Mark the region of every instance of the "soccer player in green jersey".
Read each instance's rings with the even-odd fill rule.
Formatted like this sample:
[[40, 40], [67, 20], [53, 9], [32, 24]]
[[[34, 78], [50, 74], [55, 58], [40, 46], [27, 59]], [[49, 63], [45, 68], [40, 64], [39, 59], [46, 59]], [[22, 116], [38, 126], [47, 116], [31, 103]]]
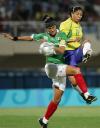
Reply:
[[[45, 40], [48, 44], [48, 49], [46, 55], [46, 60], [45, 71], [48, 77], [52, 79], [52, 83], [54, 91], [54, 93], [53, 98], [49, 104], [47, 109], [43, 117], [39, 119], [39, 122], [41, 126], [41, 128], [47, 128], [48, 121], [52, 115], [53, 115], [56, 110], [58, 106], [64, 91], [66, 86], [66, 76], [70, 75], [74, 75], [76, 81], [80, 88], [83, 85], [87, 88], [86, 84], [82, 75], [79, 69], [75, 67], [71, 66], [65, 64], [63, 56], [63, 53], [65, 49], [66, 45], [66, 40], [67, 40], [66, 35], [65, 33], [58, 31], [57, 32], [56, 25], [55, 21], [52, 18], [48, 17], [45, 18], [45, 23], [47, 31], [48, 32], [37, 34], [33, 34], [30, 36], [24, 36], [14, 37], [8, 34], [6, 34], [4, 35], [10, 39], [15, 40], [19, 40], [36, 41], [40, 41], [45, 42]], [[51, 44], [51, 46], [53, 42], [53, 45], [53, 46], [49, 48], [49, 44]], [[88, 95], [87, 96], [88, 98]]]

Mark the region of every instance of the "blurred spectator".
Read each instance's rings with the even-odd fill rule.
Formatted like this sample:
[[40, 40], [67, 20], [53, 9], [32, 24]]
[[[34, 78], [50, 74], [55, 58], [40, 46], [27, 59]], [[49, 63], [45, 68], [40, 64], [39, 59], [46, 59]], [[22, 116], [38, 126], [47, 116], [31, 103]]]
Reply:
[[41, 20], [42, 15], [46, 14], [50, 14], [55, 16], [56, 18], [57, 16], [57, 20], [65, 20], [68, 15], [68, 9], [70, 6], [77, 5], [82, 5], [86, 8], [86, 12], [88, 12], [88, 16], [89, 20], [92, 16], [94, 20], [99, 20], [100, 16], [100, 0], [68, 0], [36, 0], [32, 1], [34, 0], [0, 0], [0, 8], [1, 16], [6, 19], [7, 16], [9, 20]]
[[28, 19], [29, 14], [29, 10], [26, 9], [28, 8], [23, 8], [25, 7], [19, 4], [21, 3], [18, 3], [15, 8], [15, 9], [12, 14], [12, 18], [11, 16], [12, 20], [19, 21], [23, 21]]
[[[41, 21], [42, 17], [46, 14], [50, 15], [50, 16], [54, 17], [58, 24], [59, 26], [59, 22], [65, 20], [68, 16], [68, 9], [72, 6], [80, 5], [84, 7], [85, 11], [83, 21], [86, 21], [87, 25], [91, 27], [92, 25], [94, 30], [98, 31], [94, 28], [98, 28], [94, 24], [95, 21], [100, 21], [100, 0], [49, 0], [51, 1], [47, 0], [0, 0], [0, 31], [13, 31], [13, 28], [15, 32], [13, 33], [17, 33], [18, 29], [18, 25], [12, 25], [12, 26], [8, 24], [3, 26], [4, 23], [1, 22], [6, 21], [32, 21], [33, 24], [33, 20], [34, 21]], [[31, 27], [33, 31], [33, 28], [36, 32], [40, 30], [38, 30], [36, 29], [36, 25], [34, 25], [34, 23], [32, 27], [32, 24], [29, 26], [29, 30]], [[24, 28], [28, 26], [24, 26], [21, 23], [20, 30], [20, 31], [26, 29]], [[43, 26], [41, 26], [42, 30], [43, 28]], [[99, 27], [98, 29], [99, 32]], [[38, 27], [40, 28], [40, 26]], [[12, 27], [13, 26], [15, 27]]]

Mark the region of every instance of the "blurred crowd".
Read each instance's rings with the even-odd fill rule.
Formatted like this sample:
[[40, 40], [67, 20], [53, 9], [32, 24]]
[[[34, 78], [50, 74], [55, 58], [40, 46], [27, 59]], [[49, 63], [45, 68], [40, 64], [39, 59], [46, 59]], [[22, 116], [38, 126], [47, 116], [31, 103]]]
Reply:
[[56, 20], [63, 20], [67, 18], [68, 14], [68, 8], [71, 6], [76, 5], [80, 5], [84, 6], [86, 16], [85, 16], [84, 20], [89, 20], [96, 21], [100, 20], [100, 0], [0, 0], [0, 21], [26, 21], [35, 20], [40, 21], [44, 14], [48, 14], [56, 18]]
[[[34, 31], [35, 32], [39, 32], [44, 30], [44, 27], [42, 23], [37, 21], [41, 21], [44, 15], [47, 14], [54, 17], [59, 25], [59, 23], [67, 18], [68, 18], [69, 12], [69, 8], [73, 6], [81, 6], [84, 8], [84, 12], [83, 21], [85, 21], [86, 24], [84, 28], [87, 33], [91, 31], [98, 33], [95, 35], [99, 35], [99, 27], [93, 23], [96, 21], [100, 21], [100, 0], [0, 0], [0, 32], [10, 32], [15, 34], [16, 35], [22, 33]], [[23, 23], [21, 22], [17, 22], [18, 23], [17, 25], [16, 22], [11, 22], [11, 23], [7, 21], [25, 21], [25, 24], [21, 24]], [[31, 23], [29, 22], [32, 21]], [[98, 31], [97, 29], [98, 27]], [[20, 23], [20, 26], [19, 24]]]

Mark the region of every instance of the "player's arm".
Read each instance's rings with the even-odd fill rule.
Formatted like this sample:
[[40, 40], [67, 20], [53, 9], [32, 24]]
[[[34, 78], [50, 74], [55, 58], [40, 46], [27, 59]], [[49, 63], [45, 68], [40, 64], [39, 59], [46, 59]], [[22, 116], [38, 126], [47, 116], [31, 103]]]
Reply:
[[30, 36], [14, 36], [10, 35], [12, 34], [6, 33], [1, 34], [5, 36], [4, 37], [15, 41], [19, 40], [26, 41], [32, 41], [34, 39]]
[[11, 36], [13, 35], [6, 33], [1, 34], [5, 36], [3, 37], [10, 39], [14, 41], [19, 41], [17, 40], [24, 41], [40, 41], [42, 43], [46, 41], [47, 40], [44, 40], [43, 36], [44, 38], [44, 33], [37, 34], [33, 34], [30, 36]]
[[[44, 33], [41, 33], [37, 34], [33, 34], [30, 36], [19, 36], [18, 35], [17, 40], [30, 41], [40, 41], [42, 44], [45, 40], [44, 39]], [[16, 38], [16, 37], [15, 36], [15, 38]]]
[[67, 43], [76, 42], [78, 42], [82, 39], [78, 37], [74, 38], [76, 39], [71, 39], [67, 40]]
[[28, 41], [30, 41], [35, 40], [30, 37], [32, 36], [17, 36], [19, 37], [14, 37], [16, 41], [17, 40]]
[[60, 31], [65, 33], [66, 35], [66, 37], [69, 33], [71, 27], [69, 26], [71, 26], [70, 23], [64, 22], [63, 21], [60, 25], [59, 29]]
[[60, 54], [64, 54], [65, 50], [66, 44], [65, 40], [61, 40], [59, 46], [60, 47], [54, 47], [55, 53]]
[[57, 48], [57, 47], [54, 48], [55, 52], [55, 53], [60, 54], [64, 54], [65, 48], [66, 47], [61, 46]]
[[64, 44], [59, 44], [58, 48], [57, 46], [56, 48], [53, 43], [51, 43], [45, 42], [40, 45], [39, 51], [40, 53], [45, 55], [48, 56], [55, 54], [63, 54], [65, 50], [66, 42], [65, 40], [61, 40], [63, 41], [59, 41], [65, 44], [63, 45]]

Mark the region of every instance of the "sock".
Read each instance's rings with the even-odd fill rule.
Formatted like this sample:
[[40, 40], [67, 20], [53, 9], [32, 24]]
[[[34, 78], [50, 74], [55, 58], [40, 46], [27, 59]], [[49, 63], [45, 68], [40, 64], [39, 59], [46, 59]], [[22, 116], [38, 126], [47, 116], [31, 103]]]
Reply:
[[[56, 110], [58, 105], [59, 104], [55, 104], [52, 100], [48, 106], [47, 110], [44, 117], [46, 117], [43, 119], [49, 120], [49, 119], [53, 114]], [[46, 122], [47, 124], [47, 121], [43, 122], [45, 123]]]
[[44, 116], [43, 118], [43, 123], [46, 124], [48, 123], [48, 121]]
[[85, 98], [87, 99], [90, 94], [91, 93], [88, 92], [84, 93]]
[[92, 52], [91, 43], [89, 42], [85, 42], [87, 43], [84, 43], [83, 51], [83, 55], [86, 55], [87, 51], [91, 51], [92, 54]]
[[83, 74], [78, 74], [74, 75], [74, 76], [79, 87], [82, 91], [84, 93], [88, 92], [87, 91], [87, 86], [85, 81], [82, 75]]

